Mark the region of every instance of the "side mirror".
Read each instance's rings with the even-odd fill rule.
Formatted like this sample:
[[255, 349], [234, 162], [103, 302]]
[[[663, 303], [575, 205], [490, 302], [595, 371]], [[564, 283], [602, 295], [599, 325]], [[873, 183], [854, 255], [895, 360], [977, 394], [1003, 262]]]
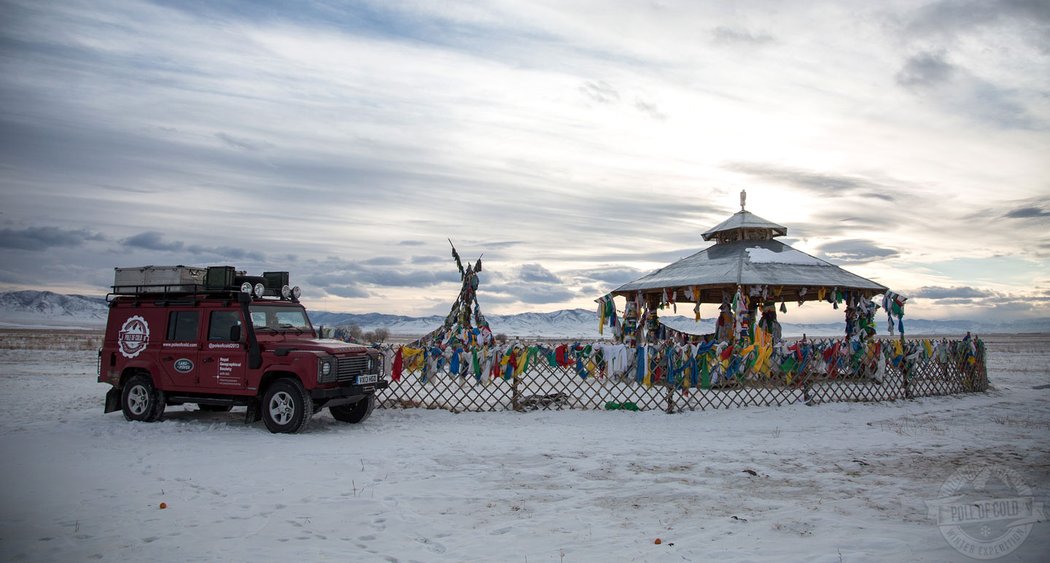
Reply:
[[240, 341], [241, 335], [241, 324], [236, 324], [230, 327], [229, 340], [236, 342]]

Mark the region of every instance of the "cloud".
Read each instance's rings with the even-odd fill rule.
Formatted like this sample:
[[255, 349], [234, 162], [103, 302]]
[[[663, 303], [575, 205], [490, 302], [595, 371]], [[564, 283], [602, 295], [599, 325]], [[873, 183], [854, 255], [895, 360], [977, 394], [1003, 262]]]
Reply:
[[1017, 300], [1015, 301], [1004, 301], [999, 303], [995, 303], [991, 308], [991, 316], [996, 317], [1011, 318], [1018, 314], [1028, 314], [1040, 311], [1034, 303], [1026, 300]]
[[594, 102], [605, 104], [618, 102], [620, 98], [620, 94], [610, 85], [603, 81], [587, 81], [579, 87], [580, 92], [589, 99]]
[[908, 58], [904, 66], [896, 76], [897, 84], [908, 87], [927, 87], [933, 85], [938, 85], [950, 81], [956, 70], [954, 66], [945, 61], [943, 53], [927, 53], [918, 54]]
[[928, 104], [945, 112], [1008, 129], [1046, 129], [1048, 125], [1039, 100], [1045, 88], [1038, 81], [1026, 80], [1008, 81], [1003, 79], [1012, 71], [1022, 73], [1045, 73], [1045, 57], [1050, 54], [1050, 46], [1045, 39], [1050, 33], [1050, 3], [1034, 0], [1010, 0], [994, 2], [975, 0], [951, 0], [931, 3], [904, 15], [901, 38], [912, 51], [895, 76], [897, 83]]
[[[229, 246], [208, 246], [197, 244], [187, 244], [182, 241], [168, 241], [162, 233], [155, 231], [146, 231], [121, 240], [120, 243], [129, 248], [136, 248], [156, 252], [180, 252], [184, 251], [203, 260], [248, 260], [258, 263], [267, 263], [267, 255], [257, 250], [253, 250], [249, 247]], [[294, 262], [294, 257], [290, 260], [286, 257], [281, 262]]]
[[312, 260], [303, 268], [309, 272], [305, 278], [308, 283], [336, 295], [344, 297], [367, 297], [371, 295], [370, 288], [395, 288], [420, 289], [432, 287], [442, 284], [459, 284], [460, 280], [459, 274], [454, 268], [426, 269], [407, 269], [402, 265], [403, 261], [389, 257], [379, 257], [358, 261], [331, 259], [319, 262]]
[[479, 289], [479, 299], [486, 303], [529, 305], [544, 305], [571, 300], [580, 296], [579, 292], [568, 284], [560, 277], [539, 264], [527, 263], [510, 274], [494, 274], [488, 282], [481, 285]]
[[[600, 104], [607, 105], [619, 104], [621, 97], [621, 93], [604, 81], [586, 81], [583, 85], [579, 87], [579, 91], [588, 99], [593, 102]], [[641, 97], [634, 97], [633, 107], [640, 112], [654, 119], [663, 121], [667, 119], [667, 114], [660, 110], [656, 104]]]
[[365, 270], [361, 272], [360, 281], [378, 286], [421, 288], [433, 286], [443, 283], [460, 281], [458, 272], [451, 270], [442, 270], [437, 272], [430, 270], [412, 270], [400, 271], [389, 268]]
[[775, 41], [771, 35], [763, 33], [753, 33], [746, 30], [742, 30], [724, 26], [716, 27], [712, 32], [712, 35], [715, 43], [722, 44], [736, 45], [740, 44], [761, 45], [771, 43]]
[[834, 262], [858, 264], [886, 258], [898, 256], [899, 252], [895, 250], [881, 247], [872, 241], [859, 239], [848, 239], [827, 243], [818, 247], [822, 257]]
[[1030, 111], [1026, 106], [1021, 92], [982, 80], [973, 81], [969, 97], [960, 106], [963, 111], [971, 112], [977, 117], [987, 122], [1003, 128], [1031, 130], [1044, 130], [1048, 127], [1048, 123], [1045, 119]]
[[360, 264], [371, 266], [395, 266], [403, 264], [404, 260], [395, 256], [378, 256], [376, 257], [370, 258], [360, 261]]
[[100, 233], [92, 232], [85, 229], [72, 230], [55, 227], [30, 227], [23, 229], [0, 229], [0, 248], [36, 251], [56, 247], [74, 247], [79, 246], [85, 241], [100, 241], [106, 238]]
[[258, 151], [270, 147], [269, 143], [256, 142], [243, 138], [232, 135], [228, 133], [218, 132], [214, 136], [229, 146], [235, 148], [250, 151]]
[[[788, 227], [790, 232], [802, 238], [824, 235], [831, 233], [845, 233], [863, 231], [892, 231], [902, 220], [900, 211], [883, 213], [871, 213], [864, 215], [845, 215], [842, 213], [855, 213], [855, 209], [840, 210], [836, 207], [826, 211], [819, 211], [814, 213], [810, 221], [793, 222]], [[788, 239], [782, 237], [780, 240], [786, 244], [795, 244]]]
[[[710, 244], [701, 240], [700, 235], [696, 234], [696, 246], [689, 248], [677, 248], [669, 250], [653, 250], [645, 248], [632, 252], [618, 252], [610, 251], [590, 253], [586, 255], [589, 260], [612, 263], [621, 262], [636, 262], [657, 263], [665, 265], [697, 253], [701, 247], [705, 247]], [[703, 229], [697, 229], [698, 233]], [[649, 272], [642, 272], [643, 275]]]
[[570, 273], [575, 277], [585, 280], [590, 280], [599, 281], [617, 287], [645, 275], [648, 272], [635, 268], [620, 266], [611, 266], [607, 267], [577, 271]]
[[656, 105], [639, 99], [635, 100], [635, 108], [639, 111], [657, 120], [667, 120], [667, 115], [660, 111]]
[[958, 287], [948, 287], [924, 286], [905, 294], [910, 297], [942, 300], [947, 299], [968, 299], [990, 297], [994, 295], [992, 292], [973, 288], [968, 286]]
[[313, 272], [302, 278], [310, 287], [319, 289], [326, 294], [349, 298], [365, 298], [373, 296], [361, 283], [358, 272], [349, 270], [332, 270], [328, 268], [312, 265]]
[[[187, 251], [195, 255], [209, 255], [224, 259], [237, 260], [246, 259], [262, 263], [267, 261], [266, 255], [262, 252], [236, 247], [223, 246], [219, 247], [207, 247], [199, 245], [191, 245], [186, 247]], [[180, 245], [183, 243], [171, 243]]]
[[558, 284], [549, 284], [517, 282], [509, 283], [495, 283], [483, 285], [479, 290], [479, 299], [484, 303], [518, 304], [531, 305], [543, 305], [564, 302], [578, 297], [577, 292]]
[[739, 162], [725, 165], [726, 169], [805, 190], [826, 197], [856, 196], [890, 202], [897, 201], [897, 189], [861, 176], [854, 176], [816, 172], [770, 164]]
[[447, 259], [443, 256], [429, 255], [414, 255], [410, 257], [409, 262], [416, 265], [433, 264], [447, 263]]
[[581, 270], [574, 270], [565, 272], [564, 277], [570, 277], [576, 285], [579, 293], [585, 295], [597, 297], [605, 294], [626, 283], [638, 279], [651, 271], [623, 266], [606, 266], [597, 268]]
[[342, 285], [355, 285], [360, 281], [357, 270], [341, 269], [338, 270], [327, 267], [310, 264], [311, 273], [306, 276], [305, 281], [309, 284], [322, 287]]
[[322, 288], [325, 293], [333, 296], [345, 298], [367, 298], [371, 296], [369, 292], [359, 286], [353, 285], [329, 285]]
[[563, 281], [557, 276], [539, 264], [523, 264], [520, 268], [520, 279], [525, 282], [532, 283], [537, 283], [541, 284], [548, 283], [560, 284]]
[[989, 2], [982, 0], [942, 0], [922, 6], [912, 14], [906, 29], [909, 34], [916, 35], [939, 34], [951, 37], [979, 28], [1004, 24], [1011, 25], [1019, 25], [1026, 30], [1030, 29], [1035, 33], [1050, 26], [1050, 4], [1040, 0], [1005, 0], [994, 2]]
[[970, 298], [944, 298], [942, 299], [938, 299], [937, 301], [939, 305], [974, 305], [978, 303], [978, 301], [974, 299]]
[[523, 241], [519, 240], [500, 240], [486, 241], [482, 240], [480, 241], [467, 241], [476, 246], [482, 246], [485, 248], [494, 248], [505, 249], [517, 246], [523, 244]]
[[1011, 210], [1003, 215], [1008, 218], [1022, 219], [1050, 217], [1050, 211], [1041, 207], [1029, 206]]
[[155, 251], [175, 252], [183, 249], [184, 243], [180, 241], [173, 241], [169, 242], [165, 241], [162, 233], [155, 231], [146, 231], [125, 239], [120, 242], [126, 246]]

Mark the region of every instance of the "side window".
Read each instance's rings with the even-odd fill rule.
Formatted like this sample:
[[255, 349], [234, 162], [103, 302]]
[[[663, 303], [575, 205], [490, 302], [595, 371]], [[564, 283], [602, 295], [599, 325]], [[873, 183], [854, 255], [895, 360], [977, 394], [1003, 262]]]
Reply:
[[198, 311], [174, 311], [170, 313], [167, 334], [167, 341], [195, 341], [197, 338], [200, 315]]
[[230, 341], [230, 329], [234, 326], [240, 324], [239, 314], [235, 311], [213, 311], [210, 315], [210, 320], [208, 336], [208, 341]]

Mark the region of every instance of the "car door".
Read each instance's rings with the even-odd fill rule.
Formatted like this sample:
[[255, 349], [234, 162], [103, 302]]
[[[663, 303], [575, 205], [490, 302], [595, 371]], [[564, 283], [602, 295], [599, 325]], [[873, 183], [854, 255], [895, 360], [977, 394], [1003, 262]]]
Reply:
[[166, 383], [162, 388], [171, 389], [192, 389], [197, 386], [199, 377], [200, 327], [201, 312], [197, 310], [176, 310], [169, 311], [165, 338], [160, 346], [159, 361]]
[[207, 339], [200, 353], [201, 362], [200, 387], [212, 389], [221, 389], [231, 393], [244, 390], [245, 386], [247, 363], [247, 354], [244, 342], [244, 323], [239, 310], [233, 309], [210, 310], [208, 317]]

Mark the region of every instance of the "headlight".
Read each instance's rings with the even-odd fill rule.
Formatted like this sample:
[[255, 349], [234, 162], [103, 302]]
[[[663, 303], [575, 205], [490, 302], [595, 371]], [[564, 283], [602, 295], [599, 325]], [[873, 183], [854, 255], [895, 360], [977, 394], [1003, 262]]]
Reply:
[[320, 359], [318, 366], [318, 381], [323, 382], [335, 380], [333, 373], [333, 365], [331, 359]]

